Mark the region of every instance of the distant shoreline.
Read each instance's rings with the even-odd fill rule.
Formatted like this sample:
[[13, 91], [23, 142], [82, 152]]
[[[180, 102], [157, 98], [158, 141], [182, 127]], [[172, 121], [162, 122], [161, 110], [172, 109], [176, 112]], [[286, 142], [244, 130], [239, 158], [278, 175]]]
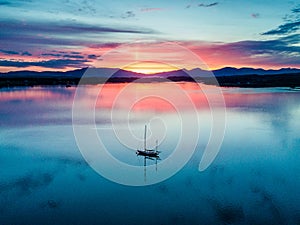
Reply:
[[216, 80], [223, 87], [261, 88], [268, 87], [292, 87], [290, 88], [300, 87], [300, 69], [290, 68], [284, 68], [277, 70], [270, 70], [247, 68], [241, 68], [225, 67], [221, 69], [210, 71], [197, 68], [191, 70], [181, 69], [167, 72], [163, 72], [152, 74], [144, 74], [116, 68], [85, 68], [62, 72], [63, 71], [45, 71], [41, 72], [33, 71], [19, 71], [3, 73], [0, 73], [0, 87], [30, 86], [51, 85], [75, 86], [79, 84], [92, 84], [115, 83], [143, 82], [147, 83], [156, 82], [166, 82], [166, 80], [177, 82], [197, 82], [209, 85], [216, 85]]
[[[267, 75], [251, 75], [221, 76], [213, 78], [203, 77], [197, 77], [196, 80], [190, 77], [184, 76], [186, 77], [174, 76], [168, 77], [167, 79], [174, 82], [198, 82], [209, 85], [215, 85], [215, 80], [216, 78], [220, 86], [225, 87], [257, 88], [278, 87], [288, 87], [295, 88], [300, 87], [300, 73], [295, 73], [291, 74]], [[112, 77], [108, 79], [96, 77], [85, 78], [81, 79], [80, 77], [65, 77], [60, 77], [0, 77], [0, 88], [5, 88], [21, 86], [25, 87], [36, 86], [41, 86], [45, 85], [49, 86], [53, 86], [57, 85], [69, 87], [72, 86], [76, 86], [80, 83], [81, 84], [92, 84], [115, 83], [120, 83], [141, 82], [135, 77]], [[155, 78], [150, 78], [142, 79], [142, 83], [161, 82], [165, 82], [166, 78], [153, 77]]]

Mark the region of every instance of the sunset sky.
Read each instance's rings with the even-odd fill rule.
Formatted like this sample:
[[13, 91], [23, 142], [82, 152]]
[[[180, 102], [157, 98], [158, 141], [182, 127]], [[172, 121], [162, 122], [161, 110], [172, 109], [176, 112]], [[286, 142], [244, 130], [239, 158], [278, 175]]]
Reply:
[[160, 1], [156, 0], [146, 1], [129, 0], [115, 1], [80, 0], [74, 1], [64, 0], [42, 1], [32, 0], [28, 1], [22, 0], [0, 0], [0, 72], [20, 70], [34, 70], [38, 71], [49, 70], [69, 70], [92, 66], [97, 59], [106, 52], [125, 43], [137, 41], [174, 42], [192, 51], [204, 60], [210, 69], [215, 69], [227, 66], [263, 68], [267, 69], [289, 67], [300, 68], [300, 6], [297, 1], [275, 0], [253, 1], [232, 0], [200, 1], [186, 0]]

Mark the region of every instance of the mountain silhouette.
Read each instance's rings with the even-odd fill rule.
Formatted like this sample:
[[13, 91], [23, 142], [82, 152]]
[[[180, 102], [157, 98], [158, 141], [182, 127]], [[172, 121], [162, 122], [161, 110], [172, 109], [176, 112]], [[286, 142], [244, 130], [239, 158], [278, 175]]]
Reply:
[[0, 73], [0, 87], [24, 86], [47, 85], [64, 85], [68, 87], [79, 84], [95, 84], [109, 82], [113, 83], [130, 82], [137, 80], [137, 82], [162, 82], [166, 79], [173, 81], [193, 81], [215, 85], [217, 80], [220, 86], [245, 87], [300, 87], [300, 69], [290, 68], [284, 68], [277, 70], [271, 70], [248, 68], [243, 68], [225, 67], [220, 69], [211, 71], [195, 68], [190, 70], [184, 69], [166, 72], [162, 72], [153, 74], [143, 74], [116, 68], [85, 68], [63, 72], [47, 71], [42, 72], [30, 71], [23, 71]]
[[232, 76], [255, 75], [270, 75], [287, 74], [300, 73], [300, 69], [292, 68], [284, 68], [276, 70], [270, 69], [271, 70], [249, 68], [245, 67], [243, 68], [226, 67], [219, 69], [210, 71], [196, 68], [190, 70], [184, 69], [166, 72], [162, 72], [153, 74], [146, 74], [138, 73], [121, 69], [113, 68], [85, 68], [68, 71], [64, 72], [58, 71], [45, 71], [41, 72], [31, 71], [17, 71], [4, 73], [0, 73], [0, 78], [54, 78], [58, 77], [65, 78], [80, 78], [84, 75], [86, 77], [113, 78], [139, 78], [144, 77], [149, 78], [160, 77], [164, 78], [173, 77], [210, 77], [213, 75], [217, 77], [226, 76]]

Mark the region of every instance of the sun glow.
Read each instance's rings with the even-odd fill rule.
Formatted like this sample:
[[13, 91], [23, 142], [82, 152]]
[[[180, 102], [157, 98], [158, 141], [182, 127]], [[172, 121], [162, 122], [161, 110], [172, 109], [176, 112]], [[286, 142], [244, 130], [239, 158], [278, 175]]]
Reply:
[[152, 74], [164, 72], [167, 72], [172, 71], [180, 69], [174, 66], [159, 62], [145, 61], [142, 62], [139, 62], [128, 65], [121, 69], [123, 69], [128, 71], [137, 72], [135, 73]]

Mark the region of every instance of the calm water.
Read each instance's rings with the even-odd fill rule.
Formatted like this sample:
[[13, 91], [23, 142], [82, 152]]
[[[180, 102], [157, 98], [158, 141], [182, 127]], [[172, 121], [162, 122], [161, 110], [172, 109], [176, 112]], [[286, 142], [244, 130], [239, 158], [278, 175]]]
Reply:
[[[82, 108], [82, 116], [76, 122], [84, 127], [88, 125], [89, 113], [84, 111], [95, 105], [95, 130], [114, 157], [128, 165], [140, 166], [141, 170], [135, 180], [148, 186], [129, 186], [118, 184], [99, 175], [87, 164], [79, 150], [74, 137], [72, 123], [72, 105], [76, 88], [54, 87], [15, 88], [0, 90], [0, 224], [7, 224], [300, 224], [300, 92], [284, 88], [254, 89], [223, 88], [227, 114], [225, 136], [218, 155], [211, 165], [201, 173], [198, 168], [211, 128], [211, 115], [205, 96], [191, 83], [181, 83], [180, 87], [188, 93], [193, 103], [194, 108], [179, 99], [177, 108], [159, 98], [149, 98], [133, 105], [129, 114], [125, 111], [132, 94], [125, 93], [122, 100], [115, 101], [126, 84], [114, 84], [106, 85], [99, 99], [94, 102], [99, 86], [85, 86], [84, 95], [78, 97]], [[172, 152], [181, 136], [180, 125], [182, 121], [200, 128], [199, 139], [192, 157], [184, 167], [168, 179], [152, 185], [148, 185], [154, 177], [165, 173], [163, 162]], [[145, 174], [143, 158], [135, 156], [135, 149], [143, 147], [143, 135], [145, 122], [149, 124], [148, 147], [155, 147], [155, 140], [159, 139], [159, 148], [162, 152], [156, 168], [154, 160], [148, 160]], [[164, 84], [135, 84], [136, 96], [153, 88], [168, 90]], [[126, 146], [116, 139], [111, 122], [111, 108], [115, 109], [114, 126], [128, 141]], [[183, 156], [191, 147], [191, 134], [182, 141], [185, 149], [181, 149]], [[116, 168], [110, 172], [127, 180], [126, 171], [120, 171]], [[195, 108], [199, 119], [198, 124], [190, 114]], [[134, 138], [126, 138], [128, 122]], [[202, 87], [210, 90], [209, 86]]]

